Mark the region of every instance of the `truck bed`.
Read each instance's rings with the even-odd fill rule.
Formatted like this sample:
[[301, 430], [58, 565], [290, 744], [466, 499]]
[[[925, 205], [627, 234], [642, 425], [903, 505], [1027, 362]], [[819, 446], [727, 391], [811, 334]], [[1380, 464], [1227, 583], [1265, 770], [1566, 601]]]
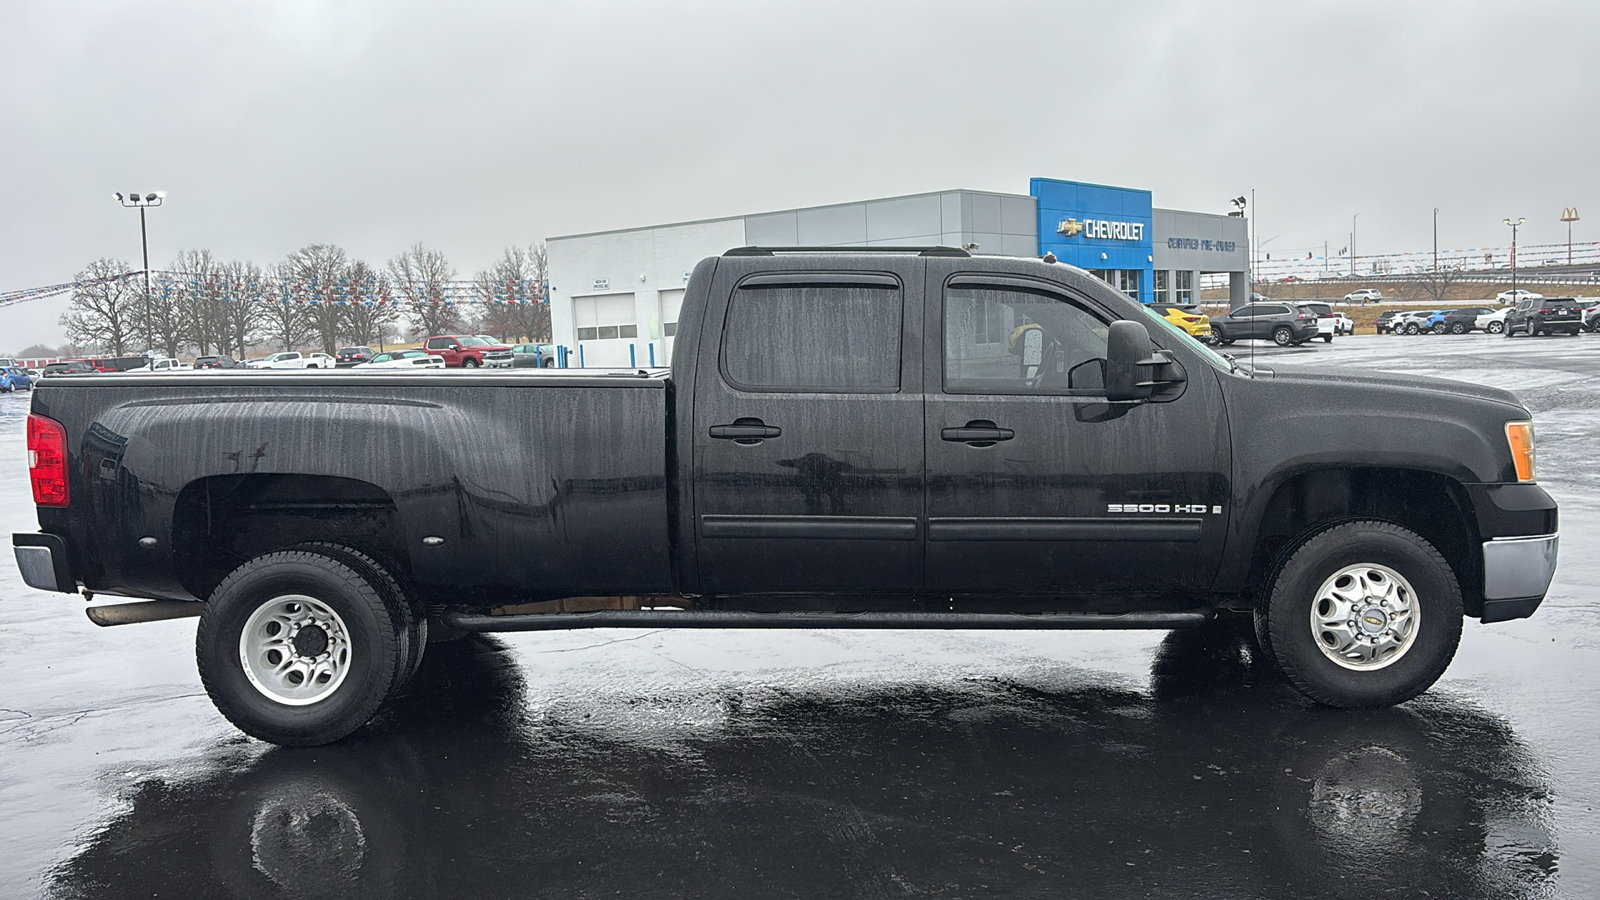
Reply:
[[333, 518], [361, 546], [409, 562], [409, 575], [428, 602], [535, 600], [577, 593], [672, 591], [668, 486], [670, 381], [664, 372], [527, 372], [190, 372], [168, 375], [87, 375], [44, 379], [37, 388], [33, 411], [61, 422], [80, 454], [70, 475], [71, 509], [40, 508], [41, 527], [66, 537], [79, 580], [98, 592], [185, 599], [204, 597], [224, 574], [265, 546], [282, 546], [286, 530]]

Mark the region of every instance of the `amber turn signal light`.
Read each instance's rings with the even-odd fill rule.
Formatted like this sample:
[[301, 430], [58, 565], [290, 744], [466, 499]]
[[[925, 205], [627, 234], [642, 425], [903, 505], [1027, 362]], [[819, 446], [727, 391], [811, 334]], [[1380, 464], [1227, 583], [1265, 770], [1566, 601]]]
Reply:
[[1518, 481], [1524, 483], [1531, 483], [1535, 481], [1535, 451], [1533, 422], [1529, 421], [1514, 421], [1505, 423], [1505, 430], [1514, 464]]

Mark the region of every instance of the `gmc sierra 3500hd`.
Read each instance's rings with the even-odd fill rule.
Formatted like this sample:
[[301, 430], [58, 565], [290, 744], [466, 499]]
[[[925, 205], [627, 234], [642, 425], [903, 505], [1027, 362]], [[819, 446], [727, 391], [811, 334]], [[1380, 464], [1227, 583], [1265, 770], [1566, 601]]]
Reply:
[[415, 670], [432, 634], [591, 627], [1178, 628], [1248, 611], [1260, 647], [1302, 692], [1327, 705], [1353, 707], [1401, 703], [1432, 686], [1453, 657], [1465, 615], [1490, 623], [1533, 614], [1557, 563], [1557, 506], [1535, 482], [1531, 414], [1508, 392], [1442, 380], [1333, 370], [1245, 368], [1215, 353], [1084, 271], [1045, 260], [974, 256], [948, 248], [860, 251], [742, 248], [697, 264], [687, 288], [671, 371], [244, 372], [197, 375], [90, 375], [44, 380], [33, 395], [27, 442], [40, 532], [13, 535], [18, 567], [34, 588], [145, 599], [87, 610], [102, 625], [198, 614], [198, 673], [219, 710], [243, 731], [270, 742], [305, 746], [337, 740], [363, 725]]

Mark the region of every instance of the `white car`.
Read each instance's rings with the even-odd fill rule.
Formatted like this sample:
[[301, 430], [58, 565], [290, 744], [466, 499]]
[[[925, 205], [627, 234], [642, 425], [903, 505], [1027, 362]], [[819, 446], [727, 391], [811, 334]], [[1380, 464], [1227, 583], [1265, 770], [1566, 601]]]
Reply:
[[1508, 306], [1492, 312], [1478, 315], [1474, 321], [1474, 328], [1492, 334], [1500, 334], [1504, 332], [1506, 317], [1513, 307]]
[[189, 367], [176, 358], [151, 358], [145, 365], [123, 371], [144, 373], [159, 372], [169, 372], [189, 369]]
[[1496, 301], [1502, 304], [1513, 306], [1522, 299], [1537, 300], [1545, 299], [1543, 294], [1517, 289], [1502, 292], [1496, 295]]
[[335, 369], [335, 359], [328, 354], [319, 352], [308, 354], [303, 354], [297, 351], [286, 351], [273, 354], [251, 365], [252, 368], [271, 369]]
[[377, 354], [372, 360], [349, 367], [358, 368], [412, 369], [417, 368], [442, 369], [446, 366], [443, 357], [429, 354], [419, 350], [404, 350]]
[[[1325, 342], [1331, 342], [1336, 335], [1342, 333], [1343, 327], [1340, 321], [1340, 316], [1335, 314], [1328, 304], [1321, 302], [1306, 302], [1294, 304], [1299, 308], [1317, 315], [1318, 335]], [[1349, 321], [1348, 317], [1343, 317], [1345, 321]]]
[[1343, 299], [1345, 303], [1354, 303], [1358, 304], [1373, 303], [1381, 303], [1384, 298], [1380, 290], [1374, 289], [1359, 289], [1346, 294]]

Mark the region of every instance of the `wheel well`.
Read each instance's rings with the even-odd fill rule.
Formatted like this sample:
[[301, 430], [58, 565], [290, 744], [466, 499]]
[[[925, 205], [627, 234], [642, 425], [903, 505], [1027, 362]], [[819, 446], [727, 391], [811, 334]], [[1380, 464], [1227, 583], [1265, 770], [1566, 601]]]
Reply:
[[1266, 597], [1271, 579], [1292, 551], [1312, 535], [1343, 522], [1366, 519], [1391, 522], [1418, 533], [1441, 553], [1458, 577], [1467, 616], [1482, 614], [1482, 572], [1480, 542], [1468, 497], [1459, 483], [1445, 476], [1422, 471], [1369, 468], [1340, 468], [1304, 472], [1277, 486], [1264, 511], [1257, 534], [1248, 583], [1252, 605]]
[[176, 568], [184, 588], [197, 597], [207, 597], [227, 574], [249, 559], [307, 541], [331, 541], [361, 549], [387, 560], [404, 571], [410, 570], [401, 521], [394, 500], [379, 487], [363, 481], [333, 476], [285, 474], [216, 475], [191, 482], [180, 492], [175, 507], [173, 525]]

